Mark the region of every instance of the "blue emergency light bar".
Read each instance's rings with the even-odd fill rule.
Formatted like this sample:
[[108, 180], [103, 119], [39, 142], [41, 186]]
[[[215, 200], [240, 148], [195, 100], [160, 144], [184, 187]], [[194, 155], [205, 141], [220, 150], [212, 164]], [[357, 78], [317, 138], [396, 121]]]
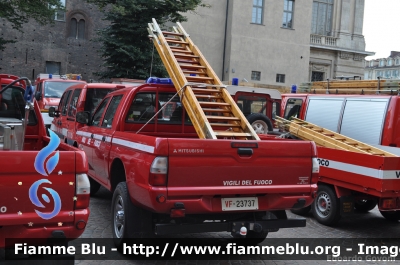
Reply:
[[161, 78], [153, 77], [149, 77], [146, 81], [146, 83], [155, 84], [173, 84], [172, 80], [169, 78]]

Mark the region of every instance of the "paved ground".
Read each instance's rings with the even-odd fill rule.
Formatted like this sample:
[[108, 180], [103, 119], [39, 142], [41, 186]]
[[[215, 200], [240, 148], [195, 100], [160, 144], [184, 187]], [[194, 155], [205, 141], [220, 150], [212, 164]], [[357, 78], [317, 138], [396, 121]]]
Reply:
[[[278, 232], [269, 234], [267, 238], [322, 238], [394, 238], [400, 238], [400, 224], [386, 221], [380, 214], [376, 208], [369, 213], [365, 214], [359, 213], [355, 213], [341, 220], [338, 226], [333, 228], [324, 226], [315, 221], [310, 214], [307, 218], [307, 226], [304, 228], [296, 228], [282, 229]], [[91, 213], [87, 227], [81, 238], [112, 238], [111, 230], [110, 211], [112, 194], [103, 188], [91, 199], [90, 206]], [[126, 260], [98, 260], [94, 261], [83, 260], [79, 261], [75, 261], [75, 264], [83, 265], [90, 264], [104, 264], [108, 265], [131, 264], [212, 264], [327, 264], [361, 264], [366, 262], [338, 262], [316, 261], [298, 261], [300, 260], [288, 261], [257, 260], [225, 261], [198, 261], [194, 260], [182, 261], [148, 261]], [[227, 233], [208, 233], [202, 236], [217, 238], [227, 238], [231, 236]], [[394, 262], [367, 262], [370, 264], [395, 264], [400, 261]], [[185, 235], [185, 237], [197, 237], [196, 233], [189, 235]], [[288, 212], [289, 217], [296, 217], [296, 215]], [[400, 260], [400, 257], [396, 259]]]

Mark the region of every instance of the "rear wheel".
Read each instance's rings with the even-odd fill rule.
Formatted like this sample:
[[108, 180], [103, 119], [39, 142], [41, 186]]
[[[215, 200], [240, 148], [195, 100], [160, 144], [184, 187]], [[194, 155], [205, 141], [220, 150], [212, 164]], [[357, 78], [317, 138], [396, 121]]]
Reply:
[[291, 212], [298, 215], [305, 215], [309, 213], [311, 209], [311, 205], [303, 208], [295, 209], [291, 209]]
[[118, 247], [122, 246], [124, 240], [131, 238], [136, 238], [151, 237], [152, 224], [151, 213], [148, 212], [134, 205], [131, 201], [126, 184], [126, 182], [120, 182], [117, 186], [114, 192], [112, 200], [112, 207], [111, 212], [112, 216], [112, 231], [115, 245]]
[[358, 200], [360, 201], [356, 201], [354, 206], [356, 210], [360, 211], [361, 212], [365, 212], [365, 213], [370, 211], [376, 207], [377, 203], [377, 201], [375, 200]]
[[273, 126], [272, 123], [268, 117], [260, 113], [253, 113], [246, 117], [248, 121], [251, 125], [256, 133], [259, 134], [267, 134], [268, 132], [273, 130]]
[[319, 223], [330, 226], [331, 225], [335, 225], [341, 218], [339, 206], [339, 200], [336, 196], [334, 190], [329, 186], [323, 185], [319, 185], [317, 195], [312, 205], [313, 215], [314, 217]]
[[385, 217], [387, 220], [392, 221], [396, 221], [396, 223], [399, 219], [400, 221], [400, 211], [380, 211], [380, 212], [384, 218]]

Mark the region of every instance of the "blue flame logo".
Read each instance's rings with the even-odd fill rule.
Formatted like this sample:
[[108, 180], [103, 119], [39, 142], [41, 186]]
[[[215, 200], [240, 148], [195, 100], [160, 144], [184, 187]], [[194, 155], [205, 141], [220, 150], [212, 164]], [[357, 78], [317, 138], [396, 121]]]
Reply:
[[[44, 176], [48, 176], [54, 170], [58, 163], [59, 159], [59, 150], [55, 154], [49, 158], [48, 158], [58, 147], [60, 143], [60, 140], [57, 135], [53, 132], [49, 130], [50, 137], [50, 141], [48, 145], [41, 150], [38, 154], [35, 159], [34, 166], [37, 172]], [[44, 187], [50, 194], [54, 203], [54, 209], [49, 213], [45, 213], [35, 210], [36, 213], [42, 218], [47, 220], [52, 218], [60, 212], [61, 208], [61, 200], [59, 194], [55, 191], [53, 189]], [[29, 197], [32, 203], [36, 206], [42, 208], [46, 208], [43, 204], [39, 199], [38, 194], [39, 186], [44, 183], [53, 184], [47, 179], [40, 179], [32, 184], [29, 190]], [[41, 198], [47, 203], [50, 203], [50, 198], [45, 194], [41, 194]], [[45, 164], [47, 158], [46, 169], [45, 168]]]
[[[51, 195], [54, 202], [54, 208], [52, 212], [48, 213], [43, 213], [37, 210], [34, 211], [42, 218], [47, 220], [52, 218], [58, 214], [60, 212], [61, 208], [61, 200], [59, 194], [55, 191], [53, 189], [44, 187], [44, 189], [48, 191]], [[32, 184], [32, 185], [29, 190], [29, 196], [31, 200], [32, 203], [36, 206], [41, 208], [45, 208], [45, 207], [40, 201], [37, 194], [39, 187], [42, 183], [47, 183], [52, 184], [49, 180], [45, 179], [41, 179]], [[51, 202], [49, 198], [46, 194], [42, 194], [41, 196], [43, 200], [47, 203]]]
[[59, 138], [55, 133], [50, 130], [49, 129], [50, 136], [50, 140], [49, 144], [40, 151], [36, 157], [34, 164], [36, 171], [41, 174], [45, 176], [48, 176], [55, 168], [58, 163], [59, 159], [59, 151], [57, 151], [55, 155], [49, 158], [46, 164], [47, 172], [46, 171], [44, 167], [45, 161], [48, 156], [53, 152], [56, 150], [60, 143], [60, 139]]

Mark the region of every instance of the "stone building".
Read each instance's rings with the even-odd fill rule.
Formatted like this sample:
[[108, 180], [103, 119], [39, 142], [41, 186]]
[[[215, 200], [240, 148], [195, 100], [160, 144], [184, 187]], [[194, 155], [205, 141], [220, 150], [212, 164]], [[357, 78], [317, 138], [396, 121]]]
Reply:
[[380, 58], [369, 60], [365, 60], [365, 66], [364, 79], [367, 80], [377, 79], [379, 77], [383, 79], [400, 79], [400, 51], [391, 51], [390, 57], [384, 58]]
[[92, 74], [99, 70], [99, 66], [102, 62], [102, 60], [97, 52], [100, 46], [94, 40], [96, 36], [95, 30], [105, 26], [105, 22], [101, 20], [103, 16], [96, 5], [77, 0], [62, 0], [66, 8], [67, 12], [55, 12], [54, 25], [48, 25], [42, 26], [34, 21], [24, 25], [22, 33], [16, 30], [12, 29], [11, 24], [4, 19], [0, 25], [0, 33], [3, 38], [10, 39], [17, 41], [16, 43], [7, 45], [7, 48], [0, 52], [0, 73], [5, 73], [20, 76], [25, 76], [33, 80], [39, 73], [65, 74], [72, 73], [82, 75], [83, 79], [87, 81], [98, 78]]
[[[339, 76], [357, 75], [364, 76], [364, 57], [374, 53], [365, 51], [365, 40], [362, 34], [364, 5], [365, 0], [310, 0], [306, 1], [292, 0], [204, 0], [211, 8], [201, 8], [187, 14], [189, 19], [183, 26], [203, 53], [221, 80], [226, 81], [238, 77], [240, 81], [288, 87], [292, 84], [323, 79]], [[0, 27], [0, 33], [5, 37], [17, 40], [16, 44], [10, 44], [0, 55], [0, 73], [7, 73], [34, 78], [40, 73], [58, 73], [62, 74], [73, 73], [82, 74], [84, 80], [97, 79], [92, 73], [98, 71], [102, 60], [97, 51], [100, 45], [94, 41], [96, 30], [105, 26], [101, 13], [95, 5], [76, 0], [63, 0], [66, 6], [67, 12], [56, 12], [54, 26], [40, 26], [34, 22], [24, 25], [24, 34], [11, 29], [11, 25], [4, 20]]]
[[189, 21], [182, 24], [193, 40], [203, 53], [215, 71], [222, 80], [231, 80], [238, 77], [240, 81], [284, 86], [309, 81], [323, 80], [340, 76], [358, 75], [363, 77], [364, 69], [364, 57], [374, 54], [365, 50], [365, 40], [362, 34], [364, 7], [364, 0], [315, 0], [311, 1], [279, 0], [205, 0], [212, 8], [198, 8], [196, 12], [188, 14]]

